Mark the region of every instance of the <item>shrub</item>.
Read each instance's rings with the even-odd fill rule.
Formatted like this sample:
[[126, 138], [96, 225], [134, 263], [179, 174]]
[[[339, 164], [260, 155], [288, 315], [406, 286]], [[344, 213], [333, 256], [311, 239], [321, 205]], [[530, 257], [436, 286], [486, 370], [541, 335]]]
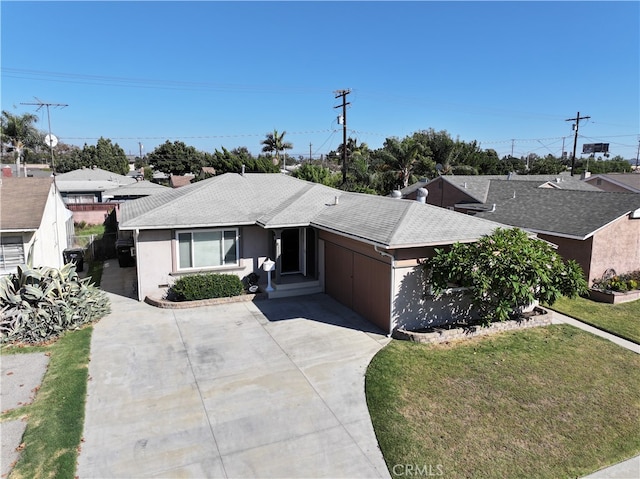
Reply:
[[82, 279], [77, 275], [75, 264], [69, 263], [60, 269], [42, 267], [24, 270], [18, 266], [17, 272], [0, 278], [0, 342], [20, 342], [35, 343], [49, 340], [57, 337], [65, 331], [100, 318], [110, 311], [108, 297], [91, 283], [89, 278]]
[[178, 279], [169, 291], [168, 298], [178, 301], [187, 301], [216, 298], [237, 296], [243, 294], [244, 288], [242, 282], [238, 276], [231, 274], [204, 274], [196, 275], [184, 276]]
[[473, 305], [477, 308], [482, 319], [486, 321], [498, 320], [502, 321], [518, 314], [521, 309], [537, 301], [550, 305], [563, 295], [571, 297], [587, 292], [587, 284], [580, 266], [574, 261], [565, 262], [547, 242], [530, 237], [523, 231], [517, 228], [509, 229], [497, 228], [492, 235], [485, 236], [475, 243], [467, 244], [456, 243], [447, 251], [438, 248], [434, 257], [425, 261], [426, 277], [436, 295], [453, 284], [469, 288]]

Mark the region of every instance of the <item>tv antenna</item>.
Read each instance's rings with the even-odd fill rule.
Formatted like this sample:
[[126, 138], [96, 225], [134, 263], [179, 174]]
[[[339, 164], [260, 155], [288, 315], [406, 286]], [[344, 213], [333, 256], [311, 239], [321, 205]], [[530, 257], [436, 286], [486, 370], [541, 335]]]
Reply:
[[68, 104], [45, 102], [41, 100], [34, 96], [36, 102], [25, 102], [20, 104], [25, 105], [29, 105], [39, 107], [35, 110], [38, 111], [44, 107], [46, 107], [47, 112], [48, 128], [48, 134], [45, 138], [45, 143], [50, 147], [51, 161], [51, 165], [54, 176], [55, 174], [55, 167], [53, 149], [57, 144], [58, 140], [51, 132], [50, 107], [63, 108], [68, 106]]

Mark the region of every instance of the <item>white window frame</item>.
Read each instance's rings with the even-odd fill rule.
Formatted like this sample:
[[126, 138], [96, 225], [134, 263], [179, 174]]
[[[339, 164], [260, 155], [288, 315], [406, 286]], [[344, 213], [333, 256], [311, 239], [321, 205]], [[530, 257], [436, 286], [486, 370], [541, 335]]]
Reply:
[[[10, 235], [6, 234], [0, 240], [0, 274], [7, 274], [16, 271], [16, 266], [25, 264], [26, 258], [25, 254], [24, 241], [23, 237], [20, 235]], [[13, 259], [11, 261], [7, 261], [7, 256]]]
[[[174, 248], [176, 264], [176, 271], [182, 272], [187, 271], [212, 270], [235, 268], [240, 267], [239, 228], [212, 228], [210, 229], [201, 229], [175, 230], [175, 248]], [[180, 243], [180, 235], [189, 234], [191, 238], [190, 243], [190, 261], [191, 265], [196, 264], [194, 241], [194, 233], [209, 233], [212, 232], [221, 232], [223, 241], [226, 233], [231, 231], [234, 235], [235, 251], [235, 262], [231, 263], [225, 263], [224, 255], [220, 259], [221, 261], [219, 265], [189, 266], [184, 268], [181, 264]]]

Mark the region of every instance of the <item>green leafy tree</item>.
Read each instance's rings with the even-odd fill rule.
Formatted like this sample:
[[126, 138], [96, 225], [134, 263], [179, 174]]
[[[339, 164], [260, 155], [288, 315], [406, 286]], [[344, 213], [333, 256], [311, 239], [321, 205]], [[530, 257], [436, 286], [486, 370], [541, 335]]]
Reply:
[[434, 256], [423, 263], [430, 284], [436, 296], [452, 284], [469, 288], [472, 302], [479, 312], [482, 319], [486, 321], [498, 320], [502, 321], [519, 314], [520, 310], [537, 300], [550, 306], [562, 295], [571, 297], [587, 292], [587, 285], [582, 268], [573, 260], [565, 262], [549, 244], [539, 239], [529, 237], [527, 233], [517, 228], [509, 229], [497, 228], [492, 235], [485, 236], [475, 243], [468, 244], [456, 243], [448, 250], [436, 249]]
[[552, 155], [549, 155], [543, 158], [537, 159], [530, 165], [528, 173], [531, 174], [550, 174], [548, 175], [558, 174], [566, 171], [566, 166], [560, 159], [556, 158]]
[[279, 172], [278, 166], [273, 163], [271, 158], [262, 156], [254, 158], [246, 147], [239, 147], [232, 150], [228, 150], [223, 147], [221, 151], [216, 149], [212, 155], [205, 153], [204, 165], [213, 167], [218, 175], [225, 173], [241, 173], [243, 164], [247, 173], [274, 173]]
[[158, 146], [150, 153], [146, 155], [149, 165], [153, 167], [155, 171], [160, 171], [168, 174], [181, 175], [188, 173], [192, 173], [197, 174], [205, 164], [205, 155], [192, 146], [187, 146], [184, 142], [176, 141], [172, 143], [168, 141]]
[[260, 143], [263, 145], [262, 151], [266, 153], [275, 153], [273, 161], [275, 165], [280, 165], [280, 159], [279, 152], [294, 148], [292, 144], [284, 141], [285, 131], [279, 134], [277, 130], [273, 129], [275, 130], [271, 133], [267, 133], [265, 140]]
[[336, 187], [341, 180], [337, 175], [331, 172], [329, 168], [324, 167], [320, 165], [316, 165], [305, 163], [293, 172], [292, 176], [300, 179], [333, 187]]
[[81, 154], [81, 149], [76, 147], [75, 149], [66, 152], [60, 155], [56, 155], [55, 163], [55, 170], [57, 174], [60, 174], [82, 168], [84, 166], [88, 166], [82, 163]]
[[82, 165], [86, 167], [90, 167], [94, 166], [117, 174], [126, 175], [129, 170], [129, 165], [128, 160], [124, 151], [117, 143], [113, 144], [110, 139], [100, 137], [95, 145], [84, 145], [80, 154], [80, 160]]

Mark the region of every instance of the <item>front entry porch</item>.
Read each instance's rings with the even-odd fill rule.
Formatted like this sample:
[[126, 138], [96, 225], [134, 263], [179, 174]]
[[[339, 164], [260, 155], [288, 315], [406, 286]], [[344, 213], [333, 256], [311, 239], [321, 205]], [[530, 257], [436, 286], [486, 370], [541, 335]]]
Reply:
[[272, 231], [270, 249], [275, 262], [275, 269], [271, 273], [271, 284], [273, 291], [266, 291], [269, 299], [313, 294], [323, 292], [323, 286], [318, 276], [318, 240], [316, 231], [309, 227], [277, 229]]

